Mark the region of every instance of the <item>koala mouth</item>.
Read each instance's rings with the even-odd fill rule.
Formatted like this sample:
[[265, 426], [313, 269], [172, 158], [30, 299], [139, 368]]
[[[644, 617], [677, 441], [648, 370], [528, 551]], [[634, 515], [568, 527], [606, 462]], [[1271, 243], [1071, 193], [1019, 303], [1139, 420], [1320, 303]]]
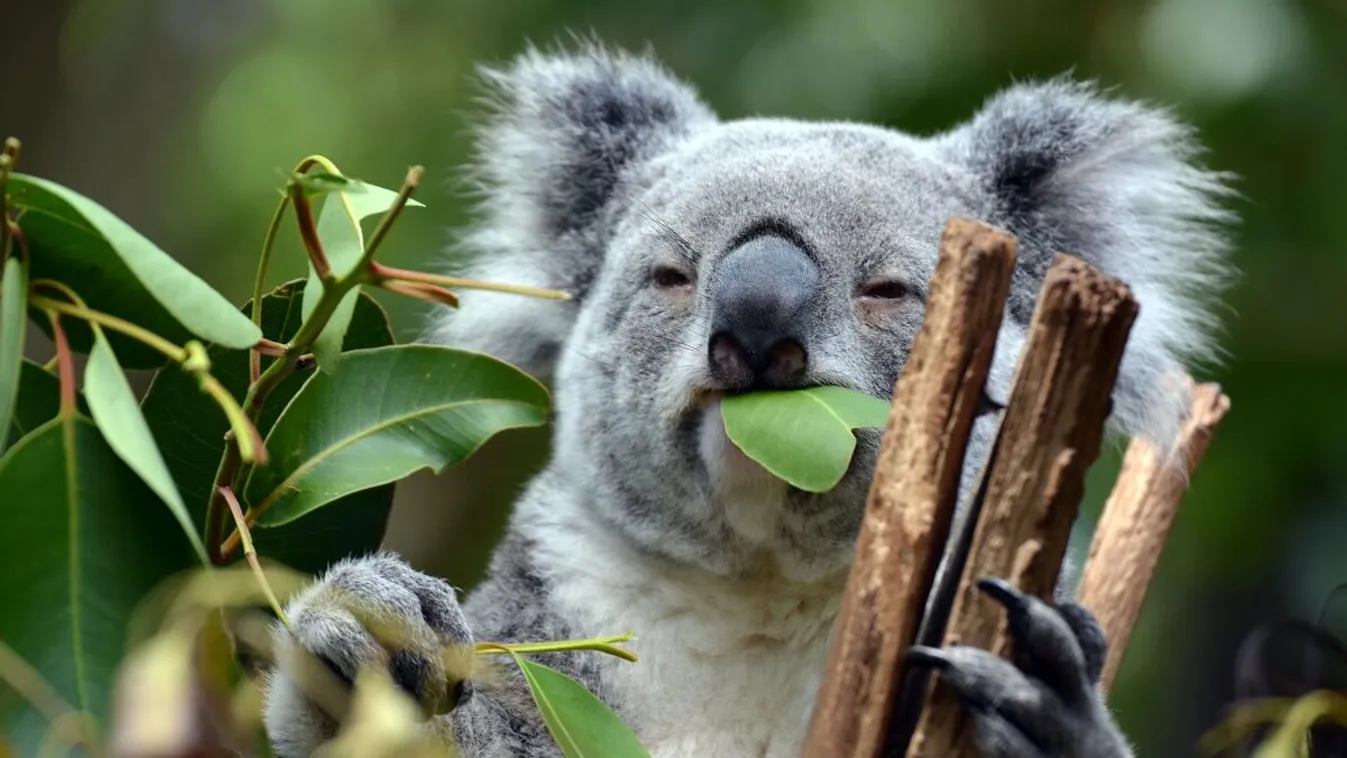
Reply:
[[713, 482], [723, 485], [736, 486], [776, 478], [750, 458], [730, 440], [726, 431], [721, 413], [721, 402], [723, 398], [734, 393], [719, 391], [699, 392], [693, 403], [696, 426], [697, 447], [702, 463]]

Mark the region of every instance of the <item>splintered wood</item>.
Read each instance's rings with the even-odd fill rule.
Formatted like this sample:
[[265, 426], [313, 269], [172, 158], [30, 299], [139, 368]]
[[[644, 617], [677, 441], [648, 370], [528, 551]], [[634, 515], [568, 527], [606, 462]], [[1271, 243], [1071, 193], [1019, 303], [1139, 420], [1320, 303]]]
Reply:
[[[1137, 314], [1137, 305], [1128, 287], [1074, 258], [1059, 255], [1045, 278], [999, 433], [997, 457], [989, 474], [987, 490], [943, 644], [975, 646], [1010, 657], [1004, 609], [978, 590], [975, 582], [984, 577], [1000, 577], [1024, 593], [1051, 599], [1074, 520], [1083, 495], [1086, 470], [1099, 454], [1112, 391], [1129, 332]], [[931, 690], [907, 755], [913, 758], [971, 758], [978, 755], [963, 707], [938, 678]]]
[[931, 285], [926, 316], [894, 394], [894, 399], [866, 508], [866, 513], [834, 636], [825, 680], [819, 694], [802, 755], [806, 758], [875, 758], [882, 753], [898, 688], [898, 667], [904, 650], [912, 644], [954, 514], [964, 454], [990, 364], [1015, 261], [1015, 244], [1010, 237], [978, 222], [954, 218], [946, 228]]
[[1101, 514], [1082, 576], [1078, 600], [1094, 614], [1104, 630], [1109, 646], [1100, 681], [1104, 691], [1111, 689], [1189, 479], [1205, 453], [1213, 433], [1230, 408], [1230, 399], [1214, 384], [1200, 384], [1192, 390], [1189, 415], [1169, 451], [1162, 452], [1143, 440], [1133, 440], [1126, 452], [1118, 478]]

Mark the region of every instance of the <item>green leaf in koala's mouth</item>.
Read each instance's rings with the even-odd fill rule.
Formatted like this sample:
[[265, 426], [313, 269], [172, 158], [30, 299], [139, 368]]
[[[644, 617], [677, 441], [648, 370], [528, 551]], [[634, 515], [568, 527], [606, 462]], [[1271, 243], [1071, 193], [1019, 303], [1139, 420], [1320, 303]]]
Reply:
[[721, 402], [722, 417], [728, 438], [752, 460], [796, 488], [811, 492], [825, 492], [838, 485], [848, 468], [857, 443], [853, 429], [865, 427], [884, 427], [890, 407], [887, 401], [842, 387], [822, 386], [798, 390], [758, 392], [725, 397]]

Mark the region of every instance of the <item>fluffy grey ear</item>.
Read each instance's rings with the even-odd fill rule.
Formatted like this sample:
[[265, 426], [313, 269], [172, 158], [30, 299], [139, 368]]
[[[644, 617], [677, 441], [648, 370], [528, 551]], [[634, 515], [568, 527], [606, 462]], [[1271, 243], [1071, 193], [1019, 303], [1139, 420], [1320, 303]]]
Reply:
[[655, 156], [715, 119], [694, 93], [650, 59], [588, 45], [578, 52], [550, 54], [531, 49], [505, 68], [483, 70], [491, 113], [479, 131], [473, 177], [480, 193], [476, 222], [459, 241], [465, 263], [458, 273], [475, 278], [569, 291], [575, 300], [564, 303], [473, 291], [463, 292], [460, 311], [433, 319], [430, 340], [494, 354], [548, 380], [560, 346], [568, 335], [575, 316], [603, 262], [614, 215], [625, 205], [626, 181], [633, 167]]
[[939, 138], [955, 160], [972, 169], [981, 181], [994, 223], [1017, 236], [1020, 263], [1013, 282], [1007, 316], [1022, 324], [1029, 320], [1043, 275], [1058, 251], [1078, 256], [1130, 285], [1140, 305], [1114, 397], [1114, 430], [1166, 443], [1187, 406], [1187, 393], [1173, 379], [1174, 371], [1214, 357], [1215, 298], [1230, 273], [1223, 225], [1234, 218], [1219, 204], [1229, 193], [1227, 175], [1206, 170], [1196, 162], [1200, 152], [1191, 130], [1165, 111], [1138, 103], [1106, 98], [1093, 85], [1060, 79], [1044, 83], [1015, 85], [991, 99], [969, 124]]

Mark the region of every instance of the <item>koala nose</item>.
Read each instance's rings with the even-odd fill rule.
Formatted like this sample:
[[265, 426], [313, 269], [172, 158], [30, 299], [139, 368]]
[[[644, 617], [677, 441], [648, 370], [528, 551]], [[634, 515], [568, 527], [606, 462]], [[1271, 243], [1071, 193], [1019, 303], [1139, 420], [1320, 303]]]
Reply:
[[712, 326], [708, 349], [708, 358], [712, 375], [732, 389], [763, 388], [786, 388], [798, 385], [804, 377], [808, 358], [807, 328], [821, 288], [818, 267], [799, 247], [781, 237], [765, 236], [751, 240], [730, 253], [719, 265], [712, 290]]

